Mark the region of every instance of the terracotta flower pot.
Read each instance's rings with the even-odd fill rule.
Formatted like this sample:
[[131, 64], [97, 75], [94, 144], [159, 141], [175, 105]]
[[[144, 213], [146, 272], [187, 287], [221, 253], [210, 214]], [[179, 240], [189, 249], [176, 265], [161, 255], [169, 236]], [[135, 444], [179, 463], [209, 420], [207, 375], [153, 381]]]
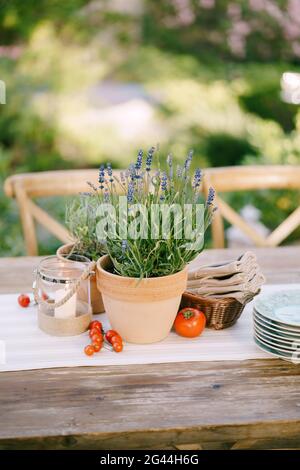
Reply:
[[101, 286], [101, 290], [106, 311], [112, 328], [118, 331], [125, 341], [142, 344], [156, 342], [162, 340], [169, 334], [176, 316], [180, 302], [182, 294], [186, 288], [187, 280], [187, 268], [178, 273], [163, 277], [151, 278], [140, 280], [135, 278], [125, 277], [113, 274], [109, 270], [112, 265], [110, 258], [106, 255], [99, 259], [97, 263], [97, 285]]
[[[105, 310], [103, 303], [102, 297], [98, 287], [97, 286], [96, 278], [96, 274], [95, 274], [90, 277], [91, 300], [93, 314], [99, 314], [104, 312]], [[63, 255], [69, 254], [72, 249], [73, 249], [74, 245], [73, 243], [68, 243], [70, 244], [61, 245], [63, 246], [59, 247], [56, 253], [57, 256], [60, 257]]]

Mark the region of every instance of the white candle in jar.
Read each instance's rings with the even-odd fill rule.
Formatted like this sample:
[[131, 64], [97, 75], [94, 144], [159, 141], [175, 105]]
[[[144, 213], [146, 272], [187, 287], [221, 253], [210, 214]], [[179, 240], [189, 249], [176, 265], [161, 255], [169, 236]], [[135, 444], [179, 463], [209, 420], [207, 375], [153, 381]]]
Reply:
[[[74, 293], [72, 297], [59, 307], [55, 308], [54, 312], [54, 316], [57, 318], [71, 318], [76, 316], [77, 293]], [[61, 289], [56, 290], [54, 298], [55, 302], [57, 302], [64, 298], [67, 294], [69, 290], [67, 287], [65, 287]]]

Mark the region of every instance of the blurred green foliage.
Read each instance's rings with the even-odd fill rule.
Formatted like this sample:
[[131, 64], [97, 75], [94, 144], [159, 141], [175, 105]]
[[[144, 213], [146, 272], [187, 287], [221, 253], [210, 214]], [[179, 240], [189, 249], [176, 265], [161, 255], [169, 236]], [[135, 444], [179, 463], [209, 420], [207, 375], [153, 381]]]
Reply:
[[[297, 106], [284, 103], [280, 96], [280, 79], [285, 70], [300, 72], [297, 31], [293, 28], [297, 5], [293, 1], [270, 2], [276, 10], [275, 16], [261, 8], [261, 1], [207, 0], [152, 0], [124, 2], [103, 0], [41, 0], [38, 4], [33, 0], [0, 0], [0, 79], [5, 81], [7, 88], [7, 105], [0, 105], [0, 183], [10, 174], [19, 172], [94, 166], [108, 160], [118, 167], [125, 166], [139, 147], [147, 148], [159, 142], [162, 153], [170, 151], [179, 159], [191, 148], [195, 150], [196, 164], [203, 167], [242, 164], [300, 164], [300, 114]], [[263, 221], [272, 229], [299, 203], [298, 194], [264, 192], [250, 195], [232, 194], [232, 204], [238, 208], [251, 201], [261, 209]], [[25, 254], [16, 205], [5, 197], [0, 189], [0, 255]], [[64, 205], [56, 200], [41, 201], [49, 211], [63, 221]], [[59, 243], [40, 231], [41, 253], [52, 252]], [[290, 241], [300, 237], [296, 232]]]

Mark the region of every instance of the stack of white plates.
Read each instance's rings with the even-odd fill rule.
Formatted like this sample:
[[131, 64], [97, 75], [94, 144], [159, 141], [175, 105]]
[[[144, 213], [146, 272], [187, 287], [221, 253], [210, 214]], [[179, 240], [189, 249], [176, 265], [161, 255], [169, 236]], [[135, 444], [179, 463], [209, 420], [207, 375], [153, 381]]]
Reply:
[[288, 290], [266, 295], [260, 295], [255, 302], [253, 314], [254, 318], [254, 338], [258, 347], [275, 356], [298, 364], [300, 363], [300, 289], [296, 290]]

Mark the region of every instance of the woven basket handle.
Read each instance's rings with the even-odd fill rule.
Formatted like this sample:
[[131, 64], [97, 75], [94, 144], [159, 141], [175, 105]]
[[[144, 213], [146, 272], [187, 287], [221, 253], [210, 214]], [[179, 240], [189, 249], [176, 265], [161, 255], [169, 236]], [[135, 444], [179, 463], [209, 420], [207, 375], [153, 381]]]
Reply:
[[85, 269], [80, 276], [76, 281], [68, 292], [63, 298], [56, 302], [49, 302], [41, 297], [40, 296], [38, 291], [38, 287], [37, 276], [33, 288], [33, 293], [35, 302], [42, 305], [48, 309], [53, 309], [60, 307], [66, 303], [78, 290], [81, 282], [88, 278], [93, 272], [95, 268], [96, 262], [91, 262]]

